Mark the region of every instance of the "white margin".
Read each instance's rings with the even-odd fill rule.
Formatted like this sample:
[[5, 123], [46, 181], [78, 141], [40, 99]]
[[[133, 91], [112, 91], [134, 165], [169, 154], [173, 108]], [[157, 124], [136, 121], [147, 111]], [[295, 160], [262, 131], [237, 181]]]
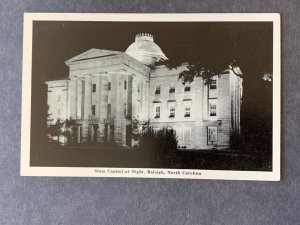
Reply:
[[[280, 175], [281, 123], [281, 65], [280, 14], [276, 13], [234, 13], [188, 14], [121, 14], [123, 13], [114, 14], [100, 13], [102, 14], [82, 13], [24, 13], [24, 20], [23, 47], [23, 67], [22, 90], [22, 107], [21, 130], [21, 153], [20, 172], [21, 176], [57, 176], [88, 177], [126, 177], [149, 178], [166, 178], [189, 179], [210, 179], [233, 180], [249, 180], [272, 181], [280, 181]], [[134, 21], [148, 21], [156, 22], [161, 21], [168, 22], [190, 22], [194, 21], [201, 22], [228, 22], [232, 21], [247, 22], [273, 22], [273, 157], [272, 161], [273, 171], [269, 172], [250, 171], [212, 170], [201, 170], [196, 169], [192, 170], [182, 169], [155, 169], [151, 168], [147, 169], [125, 168], [63, 167], [30, 167], [30, 152], [31, 96], [31, 86], [32, 46], [32, 25], [34, 20], [45, 21]], [[192, 172], [201, 173], [201, 175], [182, 175], [182, 173]], [[159, 173], [164, 170], [165, 174], [147, 174], [148, 169], [149, 170]], [[128, 173], [113, 173], [118, 170], [122, 170], [131, 171]], [[168, 174], [168, 171], [181, 173], [181, 175], [172, 174]], [[132, 173], [133, 170], [137, 170], [143, 174]], [[101, 169], [104, 173], [98, 173]]]

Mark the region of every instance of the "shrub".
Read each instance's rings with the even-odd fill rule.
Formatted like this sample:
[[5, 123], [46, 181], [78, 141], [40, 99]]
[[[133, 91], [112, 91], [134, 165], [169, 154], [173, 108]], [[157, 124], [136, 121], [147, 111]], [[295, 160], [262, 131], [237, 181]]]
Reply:
[[237, 132], [235, 131], [231, 131], [230, 134], [230, 149], [235, 150], [242, 150], [243, 146], [242, 136]]
[[[154, 131], [152, 127], [149, 127], [143, 134], [140, 139], [139, 144], [141, 151], [144, 151], [147, 156], [152, 162], [161, 166], [168, 165], [176, 163], [177, 159], [177, 143], [178, 143], [175, 130], [171, 129], [164, 128], [160, 130], [156, 131]], [[156, 166], [158, 165], [153, 165]]]

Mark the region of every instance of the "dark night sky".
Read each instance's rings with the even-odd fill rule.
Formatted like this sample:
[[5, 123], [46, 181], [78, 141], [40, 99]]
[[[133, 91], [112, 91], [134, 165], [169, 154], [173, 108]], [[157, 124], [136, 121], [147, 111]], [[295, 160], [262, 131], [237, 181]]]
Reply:
[[[225, 55], [232, 54], [236, 58], [245, 62], [258, 70], [270, 70], [270, 65], [272, 65], [272, 23], [243, 23], [233, 22], [229, 23], [221, 22], [201, 23], [197, 22], [183, 23], [172, 23], [162, 22], [158, 23], [140, 22], [134, 22], [130, 23], [124, 22], [56, 22], [38, 21], [34, 22], [33, 33], [33, 73], [34, 79], [44, 78], [49, 79], [68, 75], [68, 68], [65, 66], [64, 61], [91, 48], [107, 49], [111, 50], [124, 51], [134, 40], [135, 34], [143, 32], [153, 34], [155, 42], [161, 47], [163, 51], [169, 59], [179, 58], [183, 60], [187, 58], [187, 54], [194, 54], [205, 57], [212, 57], [219, 58]], [[244, 70], [247, 68], [240, 68]]]
[[128, 46], [133, 42], [136, 34], [141, 33], [150, 33], [154, 35], [154, 41], [158, 44], [169, 59], [176, 59], [180, 61], [185, 61], [192, 55], [203, 59], [216, 60], [228, 57], [232, 57], [238, 60], [242, 71], [247, 77], [244, 81], [244, 88], [246, 103], [248, 97], [248, 111], [257, 107], [251, 100], [259, 97], [260, 93], [256, 89], [255, 83], [260, 75], [265, 72], [272, 72], [272, 23], [268, 22], [186, 22], [182, 23], [160, 22], [87, 22], [35, 21], [33, 26], [32, 83], [32, 140], [40, 140], [36, 135], [40, 135], [41, 126], [45, 123], [45, 116], [47, 107], [46, 88], [44, 81], [61, 77], [68, 77], [68, 69], [64, 62], [67, 60], [92, 48], [125, 51]]

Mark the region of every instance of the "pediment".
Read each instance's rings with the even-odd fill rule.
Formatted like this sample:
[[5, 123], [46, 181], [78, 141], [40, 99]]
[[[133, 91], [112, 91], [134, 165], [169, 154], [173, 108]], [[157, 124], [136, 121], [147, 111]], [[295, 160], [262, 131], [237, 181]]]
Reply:
[[111, 56], [125, 54], [122, 52], [118, 51], [114, 51], [102, 49], [95, 49], [93, 48], [76, 56], [66, 61], [65, 63], [68, 65], [71, 63], [77, 62], [85, 60], [99, 58]]

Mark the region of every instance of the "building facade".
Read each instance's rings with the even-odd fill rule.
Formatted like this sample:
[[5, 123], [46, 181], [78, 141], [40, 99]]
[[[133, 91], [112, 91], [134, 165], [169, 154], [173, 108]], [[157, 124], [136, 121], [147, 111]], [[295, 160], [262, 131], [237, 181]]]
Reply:
[[176, 132], [179, 148], [186, 149], [198, 149], [229, 148], [231, 132], [240, 132], [240, 112], [242, 93], [242, 82], [241, 73], [238, 68], [234, 71], [229, 69], [214, 78], [213, 82], [209, 85], [205, 85], [201, 77], [197, 77], [192, 83], [184, 85], [178, 78], [180, 72], [186, 69], [186, 65], [181, 65], [176, 69], [170, 70], [163, 66], [153, 66], [154, 63], [160, 60], [166, 60], [167, 58], [160, 48], [154, 41], [151, 34], [137, 34], [134, 41], [125, 52], [96, 49], [91, 49], [66, 61], [66, 65], [69, 67], [69, 76], [65, 79], [47, 81], [48, 89], [48, 98], [49, 112], [54, 120], [59, 119], [75, 119], [79, 125], [78, 130], [78, 142], [84, 142], [111, 143], [123, 146], [129, 146], [133, 145], [131, 138], [131, 126], [134, 119], [142, 121], [150, 121], [150, 125], [156, 130], [163, 128], [173, 128]]

